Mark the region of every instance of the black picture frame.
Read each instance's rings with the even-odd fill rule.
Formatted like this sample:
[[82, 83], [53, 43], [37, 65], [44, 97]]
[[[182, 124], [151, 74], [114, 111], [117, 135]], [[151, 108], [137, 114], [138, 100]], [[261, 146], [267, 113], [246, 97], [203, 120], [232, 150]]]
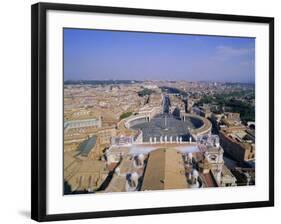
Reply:
[[[111, 7], [80, 5], [68, 4], [43, 3], [32, 4], [31, 23], [32, 27], [31, 38], [32, 43], [31, 52], [32, 66], [31, 64], [32, 86], [32, 106], [31, 104], [32, 137], [31, 172], [32, 176], [31, 185], [31, 218], [38, 221], [71, 220], [78, 219], [95, 218], [154, 214], [187, 212], [245, 208], [263, 207], [274, 206], [274, 18], [266, 17], [231, 15], [204, 13], [200, 13], [177, 11], [171, 11], [144, 9]], [[182, 18], [187, 18], [224, 21], [249, 22], [269, 24], [269, 122], [269, 193], [269, 201], [264, 201], [203, 205], [189, 206], [167, 207], [107, 211], [76, 213], [46, 215], [46, 146], [47, 142], [46, 137], [47, 119], [46, 108], [47, 110], [46, 99], [46, 85], [47, 81], [46, 72], [46, 12], [49, 10], [57, 10], [81, 12], [95, 12], [117, 14], [134, 15]]]

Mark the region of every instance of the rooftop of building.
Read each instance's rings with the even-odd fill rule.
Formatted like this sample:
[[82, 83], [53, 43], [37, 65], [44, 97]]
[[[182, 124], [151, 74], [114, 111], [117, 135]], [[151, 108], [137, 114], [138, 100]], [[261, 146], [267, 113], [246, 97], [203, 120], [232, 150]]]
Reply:
[[228, 168], [224, 165], [223, 164], [222, 171], [222, 176], [227, 176], [234, 177], [234, 176]]
[[240, 129], [235, 130], [231, 129], [232, 130], [226, 129], [224, 129], [219, 132], [223, 134], [223, 135], [233, 142], [234, 142], [245, 145], [249, 145], [249, 147], [254, 144], [255, 144], [255, 137], [253, 132], [251, 132], [249, 133], [246, 129], [238, 130]]
[[175, 150], [169, 149], [158, 149], [150, 153], [148, 160], [142, 185], [141, 190], [152, 190], [175, 189], [180, 189], [187, 188], [187, 179], [186, 181], [184, 166], [182, 156], [180, 153]]
[[97, 173], [104, 173], [102, 172], [108, 173], [109, 171], [105, 162], [104, 161], [94, 160], [96, 161], [90, 160], [84, 160], [81, 164], [80, 168], [79, 169], [78, 173], [82, 174], [84, 173], [88, 173], [92, 174]]
[[127, 156], [123, 158], [118, 166], [120, 174], [118, 175], [115, 173], [107, 188], [106, 187], [105, 192], [122, 192], [126, 191], [125, 187], [127, 174], [136, 172], [137, 173], [141, 176], [143, 173], [143, 168], [138, 168], [134, 166], [134, 160], [132, 156]]
[[88, 156], [88, 155], [93, 148], [95, 147], [97, 139], [97, 136], [95, 135], [86, 140], [81, 143], [78, 149], [77, 148], [78, 154], [76, 155], [83, 156]]

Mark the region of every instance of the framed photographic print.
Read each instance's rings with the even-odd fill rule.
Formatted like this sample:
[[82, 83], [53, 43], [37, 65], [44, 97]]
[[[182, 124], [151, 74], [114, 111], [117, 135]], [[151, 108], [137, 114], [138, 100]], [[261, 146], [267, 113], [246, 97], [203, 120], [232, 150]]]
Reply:
[[44, 3], [32, 5], [32, 218], [38, 221], [44, 221], [138, 215], [273, 206], [274, 200], [274, 18], [143, 9]]

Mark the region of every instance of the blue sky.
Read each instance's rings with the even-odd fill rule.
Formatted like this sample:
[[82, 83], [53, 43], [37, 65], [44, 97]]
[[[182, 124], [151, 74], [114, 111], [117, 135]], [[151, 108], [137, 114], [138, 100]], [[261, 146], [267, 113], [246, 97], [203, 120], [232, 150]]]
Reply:
[[100, 30], [68, 29], [64, 29], [64, 80], [107, 80], [112, 79], [131, 80], [173, 80], [206, 81], [249, 82], [253, 83], [255, 80], [255, 38], [240, 38], [211, 36], [168, 34], [133, 32], [104, 31]]

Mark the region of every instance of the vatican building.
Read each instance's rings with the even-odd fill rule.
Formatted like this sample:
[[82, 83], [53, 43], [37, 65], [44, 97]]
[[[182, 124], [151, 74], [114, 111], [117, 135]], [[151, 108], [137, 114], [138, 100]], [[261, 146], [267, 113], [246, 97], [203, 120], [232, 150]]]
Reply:
[[[67, 113], [64, 129], [64, 174], [65, 194], [88, 193], [123, 192], [157, 190], [220, 187], [227, 187], [253, 184], [254, 179], [251, 172], [246, 172], [227, 165], [225, 159], [225, 149], [224, 145], [228, 144], [221, 135], [228, 130], [223, 123], [221, 133], [215, 133], [216, 124], [213, 119], [213, 114], [205, 108], [195, 108], [184, 98], [161, 91], [156, 87], [152, 86], [154, 93], [149, 96], [137, 96], [131, 102], [128, 97], [127, 104], [117, 106], [108, 104], [109, 109], [116, 110], [115, 114], [108, 114], [105, 109], [107, 105], [103, 102], [98, 105], [102, 113], [96, 114], [96, 110], [90, 108], [80, 109], [71, 108]], [[135, 111], [118, 114], [117, 110], [121, 108], [128, 110], [130, 102]], [[114, 95], [121, 94], [119, 89], [111, 89], [107, 90]], [[222, 122], [231, 121], [226, 113]], [[236, 115], [232, 114], [233, 118], [240, 120]], [[242, 127], [238, 121], [235, 127]], [[136, 90], [126, 90], [134, 93]], [[249, 158], [253, 154], [246, 154]], [[79, 113], [77, 118], [77, 109]], [[237, 147], [233, 144], [233, 148]]]

